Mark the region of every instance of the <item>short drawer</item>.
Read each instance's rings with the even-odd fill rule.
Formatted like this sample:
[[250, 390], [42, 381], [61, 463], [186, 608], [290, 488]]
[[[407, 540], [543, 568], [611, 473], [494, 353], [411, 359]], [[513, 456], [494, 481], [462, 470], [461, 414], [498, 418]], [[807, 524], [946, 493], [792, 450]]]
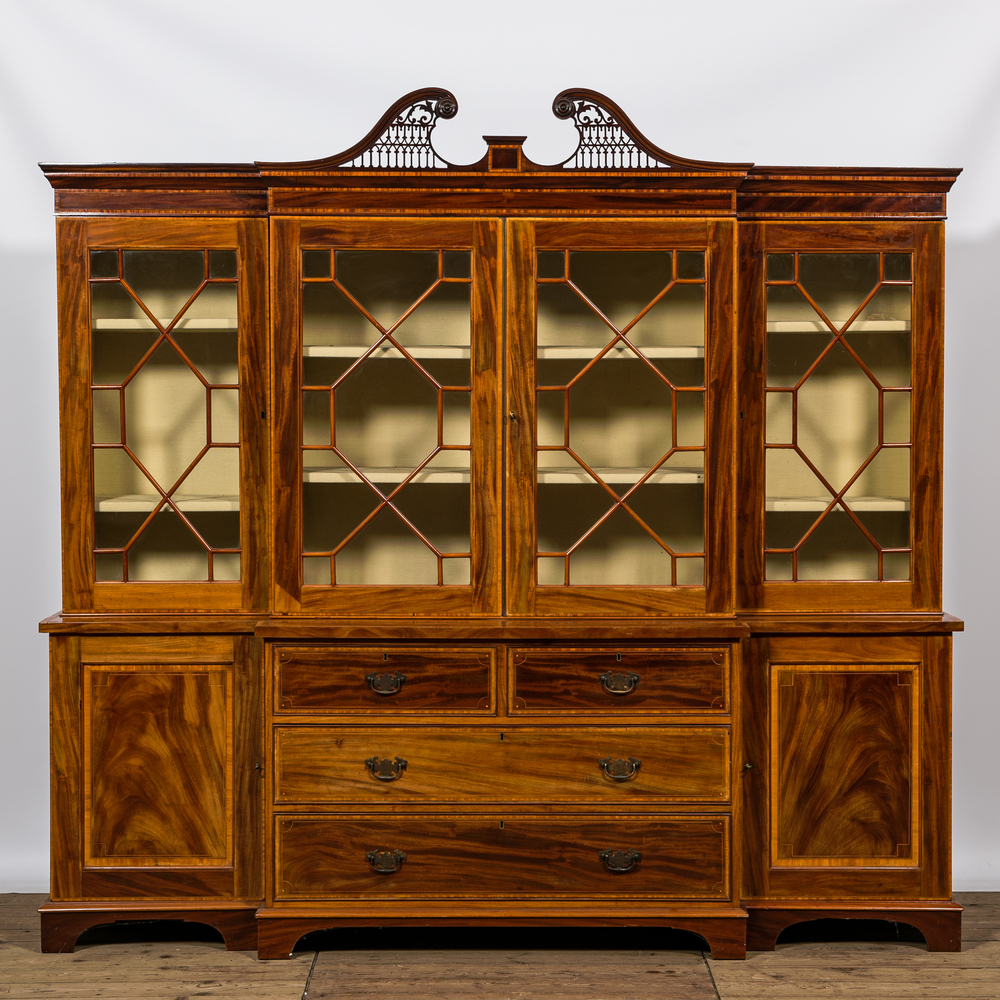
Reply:
[[653, 803], [684, 802], [722, 804], [730, 799], [730, 734], [727, 727], [640, 727], [588, 729], [484, 729], [379, 728], [374, 729], [292, 726], [275, 728], [275, 800], [277, 804], [370, 803], [546, 802]]
[[729, 646], [714, 647], [590, 648], [513, 648], [509, 650], [511, 678], [509, 712], [518, 715], [585, 713], [590, 716], [602, 713], [729, 713], [730, 666]]
[[729, 821], [727, 816], [676, 816], [638, 817], [627, 815], [539, 817], [496, 814], [476, 817], [409, 816], [275, 817], [275, 899], [302, 900], [361, 895], [369, 898], [441, 895], [452, 897], [552, 894], [727, 900], [729, 896]]
[[488, 715], [495, 714], [495, 652], [493, 648], [447, 648], [380, 646], [351, 647], [277, 646], [274, 651], [275, 682], [274, 707], [275, 714], [343, 714], [390, 715], [431, 712]]

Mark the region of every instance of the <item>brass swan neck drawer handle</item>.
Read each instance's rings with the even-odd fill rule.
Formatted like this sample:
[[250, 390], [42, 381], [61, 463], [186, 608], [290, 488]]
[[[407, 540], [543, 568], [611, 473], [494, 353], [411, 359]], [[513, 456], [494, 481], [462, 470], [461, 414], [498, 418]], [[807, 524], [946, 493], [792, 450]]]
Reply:
[[599, 675], [598, 679], [606, 692], [615, 695], [624, 695], [633, 691], [640, 681], [640, 677], [637, 673], [630, 671], [607, 671]]
[[642, 858], [641, 852], [633, 849], [626, 848], [615, 850], [604, 850], [599, 852], [599, 858], [603, 863], [606, 870], [611, 873], [618, 874], [628, 873], [633, 870]]
[[380, 874], [391, 874], [397, 872], [407, 857], [407, 853], [397, 849], [392, 850], [370, 851], [366, 853], [365, 857], [374, 871]]
[[599, 760], [598, 764], [606, 777], [617, 782], [624, 782], [634, 779], [641, 766], [641, 759], [631, 757], [626, 759], [606, 757]]
[[397, 780], [407, 767], [407, 761], [397, 756], [392, 759], [387, 757], [381, 759], [377, 756], [365, 760], [365, 766], [375, 779], [385, 782]]
[[407, 678], [404, 674], [395, 671], [390, 673], [373, 673], [367, 674], [365, 679], [375, 693], [384, 696], [397, 694]]

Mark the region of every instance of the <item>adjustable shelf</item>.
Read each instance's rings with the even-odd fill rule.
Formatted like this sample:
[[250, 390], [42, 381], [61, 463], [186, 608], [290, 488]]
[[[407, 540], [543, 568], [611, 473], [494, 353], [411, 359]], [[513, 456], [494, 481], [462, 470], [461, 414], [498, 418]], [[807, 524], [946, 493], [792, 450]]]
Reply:
[[[470, 348], [466, 346], [433, 345], [403, 345], [407, 353], [415, 359], [470, 359]], [[604, 347], [576, 346], [558, 347], [544, 346], [537, 349], [538, 360], [592, 359], [602, 351]], [[303, 348], [303, 357], [350, 358], [359, 358], [371, 350], [370, 346], [348, 345], [308, 345]], [[704, 359], [704, 348], [692, 346], [673, 346], [669, 347], [641, 347], [637, 348], [647, 359]], [[370, 356], [379, 359], [403, 359], [404, 355], [395, 347], [378, 347]], [[638, 357], [628, 348], [614, 347], [605, 354], [604, 359], [634, 360]]]
[[[829, 327], [818, 318], [816, 320], [796, 321], [767, 321], [767, 333], [826, 333], [832, 335]], [[904, 332], [912, 330], [910, 320], [865, 320], [855, 322], [847, 329], [847, 334], [858, 332]]]
[[[234, 332], [238, 331], [238, 320], [234, 318], [218, 318], [212, 319], [182, 318], [174, 325], [173, 330], [225, 331]], [[93, 321], [92, 328], [96, 331], [150, 331], [155, 329], [146, 317], [141, 319], [135, 318], [98, 318]], [[157, 322], [165, 329], [172, 322], [172, 318], [158, 318]]]
[[[173, 505], [183, 512], [238, 512], [240, 508], [239, 495], [176, 495], [171, 498]], [[120, 513], [151, 512], [161, 501], [161, 496], [141, 495], [97, 496], [94, 507], [98, 513]]]
[[[595, 480], [582, 469], [559, 468], [539, 468], [537, 475], [538, 484], [594, 484]], [[470, 482], [470, 469], [456, 467], [443, 469], [424, 469], [410, 481], [415, 484], [449, 484]], [[699, 468], [672, 468], [654, 472], [645, 482], [653, 484], [695, 484], [704, 482], [704, 472]], [[343, 467], [329, 468], [316, 467], [304, 469], [303, 483], [358, 483], [358, 479], [352, 471]], [[620, 468], [594, 467], [594, 472], [605, 482], [611, 484], [635, 484], [648, 472], [647, 468]], [[359, 467], [359, 471], [372, 483], [402, 483], [410, 473], [409, 469], [374, 467]]]
[[[769, 512], [821, 512], [827, 509], [833, 497], [817, 497], [767, 498], [765, 502], [765, 510]], [[869, 496], [844, 497], [847, 505], [855, 512], [906, 511], [910, 509], [909, 500], [893, 498]]]

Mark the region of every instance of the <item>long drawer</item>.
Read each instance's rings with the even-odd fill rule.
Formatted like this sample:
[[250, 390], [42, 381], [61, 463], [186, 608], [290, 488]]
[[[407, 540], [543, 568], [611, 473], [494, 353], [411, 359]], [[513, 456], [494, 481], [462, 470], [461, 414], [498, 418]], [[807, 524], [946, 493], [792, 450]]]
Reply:
[[274, 713], [279, 714], [364, 714], [375, 719], [382, 716], [434, 713], [488, 715], [495, 714], [495, 650], [491, 647], [452, 648], [381, 646], [360, 647], [276, 646], [275, 651]]
[[726, 714], [729, 710], [730, 659], [728, 646], [710, 647], [658, 647], [554, 648], [514, 647], [509, 650], [511, 677], [509, 710], [512, 715], [585, 714], [589, 716], [626, 713], [662, 714], [670, 713]]
[[275, 899], [283, 901], [320, 899], [341, 896], [527, 896], [541, 894], [648, 897], [718, 900], [729, 898], [729, 819], [724, 816], [676, 816], [640, 817], [620, 815], [537, 817], [502, 815], [470, 817], [400, 816], [279, 816], [275, 818]]
[[275, 800], [278, 804], [468, 802], [480, 801], [637, 803], [696, 802], [718, 804], [729, 802], [730, 794], [730, 733], [727, 727], [643, 727], [584, 729], [556, 728], [431, 728], [401, 727], [370, 729], [346, 727], [280, 726], [275, 728]]

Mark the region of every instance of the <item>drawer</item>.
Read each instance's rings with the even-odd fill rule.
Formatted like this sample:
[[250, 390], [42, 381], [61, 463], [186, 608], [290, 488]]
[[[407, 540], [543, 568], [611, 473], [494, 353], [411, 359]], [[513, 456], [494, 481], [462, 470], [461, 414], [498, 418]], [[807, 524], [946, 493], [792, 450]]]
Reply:
[[474, 817], [418, 816], [275, 817], [275, 897], [279, 900], [319, 899], [345, 895], [375, 897], [420, 895], [475, 896], [517, 896], [560, 893], [576, 896], [637, 896], [717, 900], [729, 898], [729, 821], [727, 816], [678, 816], [638, 817], [626, 815], [539, 817], [500, 815]]
[[279, 714], [353, 714], [459, 713], [495, 715], [495, 652], [493, 648], [446, 648], [378, 646], [352, 647], [315, 647], [277, 646], [274, 651], [275, 677], [274, 713]]
[[275, 799], [278, 804], [313, 803], [550, 802], [653, 803], [680, 802], [727, 803], [730, 796], [730, 733], [726, 727], [645, 727], [582, 729], [484, 729], [379, 728], [373, 729], [291, 726], [275, 728]]
[[589, 716], [602, 713], [710, 713], [727, 714], [729, 710], [730, 664], [729, 646], [716, 647], [590, 648], [514, 648], [510, 649], [511, 685], [510, 713], [515, 715], [584, 713]]

